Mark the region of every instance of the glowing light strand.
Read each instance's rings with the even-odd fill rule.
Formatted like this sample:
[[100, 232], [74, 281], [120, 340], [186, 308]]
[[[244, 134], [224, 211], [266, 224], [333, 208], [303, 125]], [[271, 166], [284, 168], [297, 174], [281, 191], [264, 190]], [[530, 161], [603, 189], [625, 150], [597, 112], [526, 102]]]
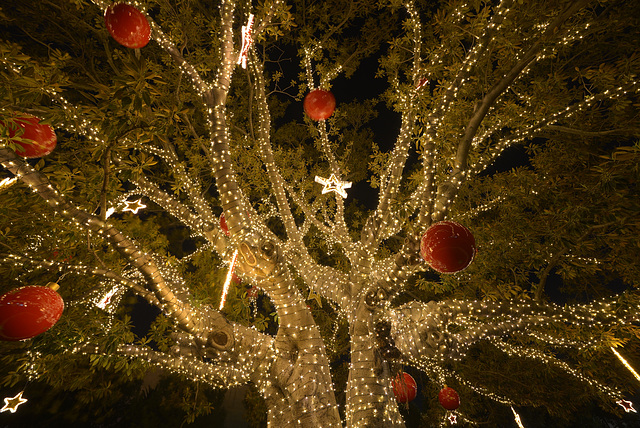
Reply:
[[229, 288], [233, 275], [237, 258], [238, 253], [238, 249], [236, 249], [233, 254], [228, 272], [223, 287], [219, 309], [221, 311], [224, 307]]

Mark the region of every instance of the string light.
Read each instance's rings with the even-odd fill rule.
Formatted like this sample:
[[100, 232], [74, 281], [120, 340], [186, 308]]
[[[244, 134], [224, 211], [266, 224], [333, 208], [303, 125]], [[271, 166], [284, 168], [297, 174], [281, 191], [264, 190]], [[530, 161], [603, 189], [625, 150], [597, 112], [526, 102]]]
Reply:
[[[410, 276], [426, 268], [402, 263], [411, 253], [408, 242], [399, 253], [381, 259], [376, 252], [380, 242], [404, 230], [406, 219], [418, 211], [433, 219], [443, 217], [454, 202], [459, 187], [474, 173], [482, 170], [510, 145], [523, 141], [546, 126], [574, 116], [607, 98], [613, 100], [638, 89], [635, 83], [617, 87], [524, 125], [504, 138], [500, 133], [512, 124], [496, 120], [471, 139], [471, 147], [480, 150], [490, 143], [483, 155], [467, 169], [457, 161], [439, 188], [435, 184], [437, 146], [453, 107], [464, 98], [461, 91], [490, 48], [489, 41], [515, 12], [506, 0], [498, 3], [451, 79], [444, 79], [440, 102], [434, 103], [419, 141], [434, 148], [424, 149], [424, 181], [416, 188], [405, 208], [395, 211], [393, 206], [402, 184], [402, 173], [414, 143], [419, 109], [418, 100], [429, 95], [424, 70], [420, 14], [410, 0], [405, 6], [410, 15], [406, 22], [414, 61], [407, 82], [401, 82], [402, 72], [392, 78], [397, 106], [402, 112], [400, 132], [380, 181], [380, 199], [360, 242], [354, 242], [344, 219], [344, 202], [336, 197], [334, 212], [328, 213], [320, 198], [313, 200], [283, 179], [275, 163], [269, 135], [271, 123], [257, 54], [251, 55], [253, 13], [242, 28], [242, 45], [236, 61], [233, 45], [234, 1], [220, 2], [221, 64], [213, 82], [207, 82], [193, 65], [187, 62], [167, 35], [150, 19], [154, 40], [173, 58], [179, 71], [189, 78], [204, 107], [211, 138], [205, 150], [210, 157], [223, 208], [229, 214], [232, 236], [227, 240], [210, 220], [213, 216], [197, 176], [191, 176], [174, 151], [125, 139], [126, 144], [162, 160], [178, 179], [179, 191], [186, 191], [186, 199], [168, 193], [144, 178], [132, 178], [137, 195], [147, 197], [208, 242], [201, 250], [223, 253], [229, 245], [237, 246], [227, 273], [219, 309], [223, 307], [238, 256], [267, 279], [248, 274], [249, 280], [260, 285], [276, 307], [280, 335], [290, 340], [304, 357], [284, 394], [268, 375], [290, 375], [291, 363], [274, 337], [226, 321], [211, 308], [194, 308], [175, 296], [186, 294], [186, 282], [157, 256], [149, 255], [111, 225], [88, 214], [69, 202], [45, 179], [41, 173], [10, 159], [2, 163], [18, 177], [76, 226], [115, 243], [133, 267], [119, 276], [87, 266], [42, 262], [39, 266], [83, 273], [97, 273], [132, 288], [140, 282], [152, 289], [157, 303], [171, 318], [179, 318], [183, 331], [174, 356], [131, 345], [118, 347], [120, 354], [141, 358], [217, 387], [256, 381], [262, 395], [270, 402], [269, 421], [302, 421], [328, 409], [337, 414], [323, 341], [288, 268], [291, 264], [309, 287], [309, 298], [326, 298], [353, 329], [346, 412], [349, 427], [367, 426], [373, 418], [390, 425], [402, 423], [388, 380], [377, 371], [380, 363], [377, 335], [367, 328], [356, 330], [363, 312], [374, 321], [385, 321], [393, 327], [392, 340], [406, 358], [442, 382], [450, 376], [470, 390], [507, 405], [512, 401], [470, 383], [457, 374], [443, 368], [445, 361], [462, 359], [471, 343], [486, 339], [509, 355], [532, 358], [554, 365], [612, 397], [620, 392], [593, 381], [567, 365], [539, 351], [507, 344], [501, 340], [512, 333], [556, 346], [593, 347], [596, 342], [567, 339], [532, 329], [557, 324], [599, 325], [598, 316], [621, 322], [606, 304], [563, 309], [550, 305], [533, 308], [528, 302], [509, 302], [508, 308], [486, 302], [449, 300], [434, 304], [408, 304], [394, 309], [390, 303], [406, 288]], [[251, 65], [259, 122], [256, 139], [276, 198], [277, 217], [285, 225], [287, 240], [277, 238], [260, 218], [247, 216], [252, 207], [238, 185], [230, 156], [228, 115], [225, 102], [235, 64]], [[81, 111], [52, 88], [40, 88], [68, 117], [58, 125], [98, 146], [107, 146], [104, 130], [84, 119]], [[329, 164], [330, 178], [314, 177], [323, 187], [322, 193], [334, 192], [345, 198], [352, 183], [339, 181], [341, 163], [336, 159], [332, 125], [324, 122], [316, 124], [322, 153]], [[341, 248], [351, 265], [349, 273], [317, 264], [302, 246], [313, 227], [325, 236], [329, 249]], [[319, 75], [322, 88], [343, 71], [343, 63], [324, 69], [321, 41], [313, 41], [304, 48], [303, 59], [309, 90]], [[219, 344], [215, 355], [227, 353], [213, 364], [204, 362], [215, 357], [203, 344], [223, 329], [232, 337], [227, 348]], [[287, 261], [268, 265], [262, 245], [265, 241], [277, 248], [273, 259], [281, 258]], [[586, 25], [564, 34], [562, 44], [582, 40]], [[116, 286], [112, 288], [94, 304], [103, 310], [116, 298]], [[304, 212], [304, 222], [299, 228], [292, 214], [289, 198]], [[467, 4], [451, 10], [451, 20], [468, 19]], [[137, 212], [145, 206], [141, 199], [126, 202], [123, 211]], [[493, 208], [502, 200], [501, 196], [467, 214], [475, 215]], [[545, 21], [532, 26], [531, 42], [549, 26]], [[431, 54], [429, 67], [439, 67], [444, 61], [440, 52]], [[535, 58], [538, 62], [555, 52], [547, 47]], [[3, 58], [9, 70], [20, 74], [20, 67]], [[372, 296], [365, 312], [357, 305], [367, 296]], [[618, 400], [627, 412], [634, 411], [631, 402]], [[97, 352], [79, 344], [72, 352]], [[525, 95], [517, 94], [522, 104], [532, 105]], [[282, 2], [274, 1], [267, 11], [267, 16]], [[6, 257], [12, 263], [25, 261], [17, 257]], [[94, 0], [104, 10], [108, 1]], [[489, 111], [497, 117], [500, 105]], [[451, 413], [448, 421], [456, 423], [456, 415]], [[518, 425], [520, 418], [511, 406]], [[106, 218], [116, 210], [109, 207]], [[456, 322], [460, 330], [448, 327]]]

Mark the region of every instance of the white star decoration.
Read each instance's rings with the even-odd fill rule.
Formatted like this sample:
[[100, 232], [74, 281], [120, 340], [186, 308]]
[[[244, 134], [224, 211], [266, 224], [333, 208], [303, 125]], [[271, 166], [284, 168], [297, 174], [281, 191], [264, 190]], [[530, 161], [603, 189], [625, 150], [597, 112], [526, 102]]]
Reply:
[[457, 424], [457, 416], [453, 413], [448, 416], [448, 419], [452, 425], [455, 424]]
[[29, 400], [22, 398], [23, 390], [14, 397], [8, 397], [4, 398], [5, 403], [4, 408], [0, 409], [0, 413], [7, 411], [9, 411], [12, 413], [16, 413], [17, 407]]
[[146, 205], [143, 204], [141, 199], [139, 199], [135, 201], [125, 201], [126, 207], [122, 210], [125, 211], [129, 211], [133, 213], [133, 214], [137, 214], [140, 209], [146, 208]]
[[315, 177], [315, 181], [325, 186], [322, 191], [322, 194], [324, 194], [332, 191], [339, 194], [344, 198], [347, 198], [346, 188], [351, 188], [352, 184], [351, 182], [345, 182], [338, 180], [335, 174], [331, 174], [328, 180], [318, 176]]
[[620, 400], [616, 401], [616, 404], [620, 405], [627, 413], [632, 412], [636, 413], [638, 412], [634, 409], [633, 404], [631, 401], [623, 400]]

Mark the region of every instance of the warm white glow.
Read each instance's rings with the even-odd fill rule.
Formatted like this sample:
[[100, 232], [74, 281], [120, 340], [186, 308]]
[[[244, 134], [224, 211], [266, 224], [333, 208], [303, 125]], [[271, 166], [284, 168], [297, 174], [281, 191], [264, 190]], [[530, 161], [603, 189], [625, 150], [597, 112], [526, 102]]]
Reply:
[[344, 198], [347, 198], [346, 188], [350, 188], [353, 184], [350, 182], [345, 182], [338, 180], [335, 174], [331, 174], [328, 180], [318, 176], [315, 176], [315, 181], [325, 186], [322, 191], [322, 194], [324, 194], [332, 191], [339, 194]]
[[0, 409], [0, 413], [7, 411], [10, 411], [11, 413], [15, 413], [18, 407], [29, 400], [22, 398], [23, 391], [22, 391], [13, 397], [8, 397], [4, 398], [5, 403], [4, 408]]
[[127, 201], [125, 202], [126, 206], [123, 210], [124, 211], [129, 211], [133, 213], [133, 214], [137, 214], [139, 210], [140, 210], [147, 207], [143, 204], [141, 199], [139, 199], [135, 201]]
[[615, 403], [619, 405], [625, 410], [625, 412], [629, 413], [630, 412], [636, 413], [638, 412], [634, 409], [633, 404], [631, 401], [625, 400], [619, 400]]
[[639, 382], [640, 380], [640, 376], [621, 354], [618, 352], [612, 347], [611, 348], [612, 352], [614, 353], [623, 364], [634, 376]]
[[246, 26], [242, 26], [242, 45], [239, 57], [237, 63], [242, 65], [242, 69], [246, 69], [247, 63], [247, 59], [250, 47], [252, 43], [252, 30], [254, 19], [254, 15], [250, 13]]
[[17, 180], [17, 178], [15, 177], [9, 177], [0, 181], [0, 191], [1, 191], [12, 186]]
[[522, 425], [521, 419], [519, 415], [511, 405], [511, 409], [514, 415], [515, 421], [517, 424], [519, 428], [524, 428], [523, 423]]
[[98, 302], [96, 304], [97, 307], [104, 310], [109, 303], [111, 303], [113, 295], [117, 292], [117, 287], [113, 287], [110, 291], [106, 293], [104, 297]]
[[238, 253], [238, 250], [236, 249], [233, 254], [230, 266], [226, 278], [223, 288], [220, 305], [219, 310], [222, 310], [224, 306], [228, 292], [229, 287], [233, 274]]

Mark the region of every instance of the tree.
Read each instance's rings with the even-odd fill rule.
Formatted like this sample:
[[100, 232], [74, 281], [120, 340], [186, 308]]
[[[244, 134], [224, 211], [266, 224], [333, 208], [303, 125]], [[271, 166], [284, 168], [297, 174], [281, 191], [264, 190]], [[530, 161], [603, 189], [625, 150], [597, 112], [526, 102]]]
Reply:
[[[221, 2], [215, 6], [195, 1], [150, 1], [140, 5], [151, 26], [151, 44], [139, 49], [124, 48], [109, 37], [102, 14], [109, 2], [74, 0], [3, 5], [1, 54], [3, 202], [1, 209], [3, 291], [25, 284], [57, 282], [68, 307], [56, 327], [30, 341], [4, 344], [5, 386], [36, 378], [57, 388], [78, 391], [84, 401], [105, 400], [121, 383], [139, 379], [155, 365], [200, 385], [221, 389], [251, 383], [266, 406], [269, 426], [404, 426], [403, 407], [396, 402], [391, 383], [402, 370], [416, 370], [425, 399], [422, 425], [438, 424], [454, 413], [464, 423], [502, 424], [513, 408], [545, 408], [550, 418], [569, 420], [593, 403], [620, 416], [616, 402], [630, 396], [634, 381], [610, 350], [627, 343], [623, 353], [637, 356], [639, 260], [638, 135], [638, 3], [621, 1], [381, 2], [359, 1]], [[460, 221], [472, 230], [480, 250], [470, 268], [455, 274], [439, 274], [419, 258], [420, 238], [429, 226], [446, 219]], [[384, 91], [359, 86], [353, 102], [341, 101], [332, 117], [316, 122], [302, 116], [301, 98], [314, 88], [353, 90], [371, 58], [378, 59], [377, 77], [389, 84]], [[22, 142], [16, 121], [28, 113], [55, 127], [59, 147], [43, 159], [23, 159], [14, 151]], [[161, 310], [149, 329], [134, 333], [132, 295]], [[446, 382], [463, 396], [459, 412], [445, 412], [434, 397]], [[217, 308], [232, 257], [242, 285], [232, 285], [224, 309]], [[191, 419], [211, 409], [197, 387], [187, 402]], [[381, 121], [398, 122], [393, 145], [371, 132]], [[521, 153], [521, 165], [496, 168], [511, 153]], [[375, 205], [355, 193], [366, 186], [377, 190]], [[339, 191], [346, 182], [354, 183], [345, 200]], [[96, 305], [109, 291], [115, 304]], [[336, 178], [323, 187], [313, 177]], [[246, 70], [241, 63], [242, 51], [248, 54]], [[220, 225], [223, 212], [228, 236]]]

